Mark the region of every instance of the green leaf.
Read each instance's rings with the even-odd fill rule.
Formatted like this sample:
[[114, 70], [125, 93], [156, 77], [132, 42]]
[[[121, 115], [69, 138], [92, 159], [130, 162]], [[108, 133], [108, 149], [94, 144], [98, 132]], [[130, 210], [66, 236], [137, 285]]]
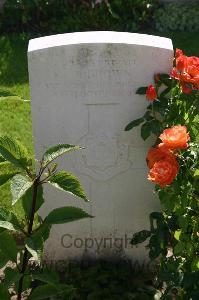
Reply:
[[0, 157], [0, 164], [6, 161], [5, 159], [1, 154]]
[[[32, 187], [27, 190], [27, 191], [22, 197], [21, 199], [23, 208], [26, 216], [29, 218], [30, 217], [32, 201], [33, 187]], [[36, 206], [35, 211], [38, 211], [40, 207], [41, 207], [44, 202], [43, 193], [43, 189], [41, 185], [40, 186], [39, 184], [37, 193]]]
[[160, 74], [160, 81], [167, 86], [171, 88], [172, 84], [172, 80], [168, 74]]
[[12, 205], [14, 205], [28, 190], [33, 184], [32, 180], [31, 182], [29, 178], [29, 177], [19, 174], [15, 176], [14, 176], [11, 182], [11, 186], [12, 200]]
[[41, 263], [42, 258], [43, 254], [43, 253], [44, 242], [42, 236], [33, 236], [31, 237], [26, 239], [25, 246], [26, 248], [35, 260], [39, 262], [37, 263]]
[[162, 129], [162, 125], [160, 121], [155, 119], [151, 121], [150, 124], [151, 129], [152, 133], [153, 133], [158, 136], [159, 136], [160, 132], [161, 134]]
[[15, 172], [8, 174], [4, 174], [0, 175], [0, 186], [4, 184], [11, 179], [18, 173], [16, 172]]
[[163, 215], [161, 212], [154, 212], [150, 213], [150, 218], [153, 219], [160, 220], [164, 220]]
[[[31, 275], [27, 275], [27, 274], [24, 276], [23, 283], [22, 291], [27, 291], [27, 289], [29, 289], [31, 285], [32, 281], [32, 277]], [[14, 284], [14, 290], [17, 291], [19, 287], [19, 281], [16, 281]], [[29, 271], [27, 267], [26, 273], [28, 271]]]
[[80, 150], [81, 148], [82, 147], [73, 145], [65, 144], [60, 144], [55, 146], [54, 146], [50, 148], [44, 153], [43, 158], [43, 166], [45, 166], [60, 156], [64, 154], [73, 150]]
[[0, 154], [8, 161], [9, 161], [16, 166], [26, 170], [28, 165], [30, 165], [30, 161], [28, 157], [28, 153], [25, 147], [18, 142], [19, 141], [14, 141], [14, 140], [6, 136], [2, 137], [0, 137]]
[[48, 239], [50, 233], [51, 225], [51, 224], [42, 223], [42, 224], [39, 228], [35, 230], [31, 237], [27, 238], [25, 242], [25, 246], [29, 252], [34, 258], [34, 259], [40, 263], [42, 259], [43, 255], [43, 249], [45, 241]]
[[13, 269], [9, 267], [7, 267], [4, 272], [5, 276], [4, 283], [7, 287], [8, 288], [10, 288], [12, 284], [19, 281], [19, 280], [22, 276], [23, 275], [15, 270], [17, 269]]
[[[68, 292], [68, 295], [69, 297], [74, 290], [74, 289], [71, 285], [61, 284], [54, 285], [52, 284], [47, 284], [36, 287], [34, 290], [33, 290], [29, 298], [31, 300], [42, 300], [51, 297], [60, 295], [58, 296], [60, 296], [64, 293]], [[67, 299], [69, 299], [68, 297]]]
[[37, 287], [33, 290], [29, 298], [31, 300], [35, 300], [44, 299], [55, 296], [59, 293], [59, 289], [54, 285], [50, 284], [46, 284]]
[[[156, 231], [155, 225], [156, 226], [158, 225], [156, 224], [163, 224], [164, 222], [164, 218], [162, 213], [158, 212], [152, 212], [149, 217], [150, 219], [150, 226], [151, 232], [152, 232]], [[154, 220], [156, 220], [156, 222], [154, 227], [154, 225]]]
[[131, 122], [125, 127], [125, 131], [128, 131], [135, 127], [140, 125], [140, 124], [144, 122], [144, 118], [140, 118], [138, 119], [137, 119]]
[[51, 184], [57, 188], [70, 193], [83, 199], [86, 201], [88, 201], [88, 200], [80, 183], [77, 178], [73, 175], [64, 171], [61, 171], [56, 174], [50, 177], [48, 181]]
[[159, 73], [160, 79], [161, 81], [167, 79], [171, 78], [170, 77], [170, 75], [165, 73], [161, 73], [160, 75]]
[[35, 230], [34, 235], [33, 233], [33, 237], [37, 239], [38, 237], [42, 237], [43, 241], [45, 242], [49, 237], [50, 232], [51, 228], [51, 225], [49, 224], [47, 224], [43, 222], [41, 226]]
[[50, 224], [61, 224], [78, 220], [85, 218], [92, 218], [92, 216], [86, 213], [86, 212], [79, 208], [75, 207], [62, 207], [55, 209], [49, 213], [49, 215], [45, 218], [44, 222]]
[[5, 300], [10, 300], [11, 298], [11, 297], [6, 286], [5, 285], [1, 283], [0, 286], [0, 299]]
[[[1, 249], [0, 250], [0, 268], [3, 268], [8, 262], [9, 258], [3, 253]], [[1, 300], [1, 296], [0, 298]]]
[[183, 255], [183, 251], [184, 252], [186, 248], [185, 249], [185, 244], [182, 242], [178, 242], [174, 248], [174, 254], [177, 255]]
[[167, 94], [171, 92], [171, 88], [169, 87], [165, 89], [164, 88], [164, 92], [163, 90], [160, 95], [160, 99], [161, 99], [167, 95]]
[[2, 208], [0, 208], [0, 227], [3, 228], [10, 230], [17, 231], [17, 230], [21, 230], [21, 227], [19, 222], [16, 216], [15, 216], [13, 212], [7, 211], [6, 209]]
[[14, 239], [10, 233], [6, 230], [7, 231], [3, 231], [0, 235], [0, 247], [2, 252], [8, 259], [9, 260], [13, 260], [11, 261], [16, 262], [17, 258], [17, 255], [18, 251], [16, 243]]
[[19, 167], [14, 166], [11, 162], [7, 161], [2, 161], [4, 162], [0, 162], [0, 175], [6, 174], [9, 173], [9, 174], [14, 172], [18, 173], [22, 171], [21, 170]]
[[147, 90], [147, 87], [141, 87], [137, 89], [136, 94], [143, 95], [145, 95]]
[[36, 271], [32, 274], [33, 278], [33, 279], [41, 281], [47, 283], [54, 284], [58, 284], [59, 282], [59, 277], [58, 273], [53, 270], [46, 268], [38, 272], [39, 271]]
[[198, 169], [196, 170], [195, 171], [193, 176], [196, 178], [194, 179], [198, 179], [199, 177], [199, 169]]
[[174, 236], [177, 241], [179, 241], [180, 240], [181, 230], [177, 230], [176, 232], [175, 230]]
[[[150, 110], [147, 110], [143, 117], [146, 121], [150, 121], [154, 118], [151, 116], [151, 107]], [[153, 104], [154, 104], [154, 103], [153, 102]]]
[[151, 232], [147, 230], [144, 230], [140, 231], [134, 234], [132, 239], [131, 242], [132, 245], [136, 245], [143, 242], [148, 238], [151, 236]]
[[143, 139], [144, 140], [145, 140], [149, 137], [151, 133], [151, 129], [150, 122], [146, 122], [142, 125], [141, 130], [141, 136]]
[[159, 247], [154, 248], [150, 249], [149, 254], [150, 259], [153, 260], [157, 258], [158, 258], [161, 253], [161, 248]]

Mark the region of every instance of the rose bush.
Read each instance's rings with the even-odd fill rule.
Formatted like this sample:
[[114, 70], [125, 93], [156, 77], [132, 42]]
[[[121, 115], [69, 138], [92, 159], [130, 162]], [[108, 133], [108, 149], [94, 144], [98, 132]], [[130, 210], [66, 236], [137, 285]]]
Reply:
[[147, 87], [142, 87], [137, 90], [137, 94], [145, 95], [149, 103], [147, 110], [143, 117], [133, 121], [126, 126], [125, 130], [131, 130], [136, 126], [141, 125], [141, 136], [145, 140], [152, 134], [156, 136], [156, 141], [152, 148], [148, 151], [146, 159], [149, 170], [148, 179], [155, 184], [155, 190], [159, 197], [162, 207], [162, 212], [152, 212], [150, 215], [150, 229], [141, 231], [133, 235], [132, 244], [136, 245], [148, 239], [149, 241], [146, 247], [149, 249], [149, 257], [153, 260], [158, 259], [158, 263], [157, 284], [161, 292], [161, 299], [199, 299], [199, 146], [198, 142], [199, 134], [199, 57], [187, 57], [180, 49], [176, 49], [173, 69], [170, 75], [164, 74], [154, 74], [154, 85], [151, 84]]
[[193, 56], [189, 57], [185, 56], [181, 50], [177, 49], [176, 54], [176, 65], [173, 69], [171, 73], [171, 76], [176, 79], [179, 80], [182, 91], [187, 94], [191, 93], [193, 89], [199, 90], [199, 58]]

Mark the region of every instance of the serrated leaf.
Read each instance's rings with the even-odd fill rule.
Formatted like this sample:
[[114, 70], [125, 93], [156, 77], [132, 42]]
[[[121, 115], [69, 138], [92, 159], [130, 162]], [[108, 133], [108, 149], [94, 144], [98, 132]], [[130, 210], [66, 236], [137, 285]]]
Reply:
[[20, 224], [18, 221], [17, 217], [15, 216], [13, 212], [8, 211], [5, 209], [4, 208], [0, 208], [0, 227], [3, 228], [10, 230], [16, 231], [21, 229]]
[[25, 147], [20, 143], [6, 136], [2, 137], [0, 137], [0, 154], [8, 161], [9, 161], [16, 166], [26, 170], [28, 165], [30, 165], [30, 162], [28, 158], [28, 153]]
[[17, 255], [18, 251], [16, 243], [14, 239], [10, 233], [6, 230], [7, 231], [3, 231], [0, 235], [0, 247], [2, 252], [8, 259], [9, 260], [13, 260], [11, 261], [16, 262], [17, 258]]
[[141, 136], [143, 139], [144, 140], [145, 140], [149, 137], [151, 133], [151, 129], [150, 122], [147, 122], [143, 124], [141, 128]]
[[[22, 204], [25, 214], [29, 219], [31, 211], [32, 199], [33, 187], [32, 187], [27, 190], [27, 191], [21, 198]], [[41, 185], [38, 186], [38, 187], [36, 203], [35, 211], [37, 212], [44, 202], [43, 193], [43, 189]]]
[[14, 176], [11, 182], [11, 187], [12, 201], [12, 205], [14, 205], [29, 189], [33, 184], [32, 180], [31, 182], [29, 178], [29, 177], [19, 174]]
[[141, 87], [137, 89], [136, 94], [143, 95], [145, 95], [147, 90], [147, 87]]
[[45, 166], [60, 156], [64, 154], [73, 150], [80, 150], [81, 148], [82, 147], [73, 145], [65, 144], [60, 144], [55, 146], [54, 146], [50, 148], [44, 153], [43, 158], [43, 166]]
[[48, 216], [45, 218], [44, 222], [48, 224], [61, 224], [78, 220], [85, 218], [92, 218], [92, 216], [88, 214], [84, 211], [82, 209], [75, 207], [59, 207], [61, 208], [57, 208], [50, 212]]
[[137, 119], [131, 122], [125, 127], [125, 131], [128, 131], [134, 128], [135, 127], [139, 126], [140, 124], [144, 122], [144, 118], [141, 118]]
[[89, 201], [88, 200], [80, 183], [78, 179], [73, 175], [64, 171], [61, 171], [56, 174], [50, 177], [48, 181], [51, 184], [57, 188], [72, 194], [81, 198], [85, 200], [85, 201]]

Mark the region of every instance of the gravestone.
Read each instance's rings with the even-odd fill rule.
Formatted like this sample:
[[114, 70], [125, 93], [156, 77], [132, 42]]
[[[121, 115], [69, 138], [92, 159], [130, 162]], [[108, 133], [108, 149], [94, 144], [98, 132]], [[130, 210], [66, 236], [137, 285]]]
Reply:
[[124, 132], [124, 127], [131, 121], [143, 115], [148, 104], [146, 97], [135, 94], [137, 88], [153, 83], [153, 73], [170, 72], [173, 56], [172, 41], [166, 38], [130, 33], [108, 32], [85, 32], [83, 33], [72, 33], [39, 38], [30, 40], [28, 54], [34, 139], [36, 155], [39, 158], [47, 147], [60, 143], [78, 144], [86, 148], [78, 152], [68, 154], [59, 160], [60, 167], [74, 173], [81, 181], [91, 202], [88, 204], [63, 192], [59, 192], [51, 187], [45, 185], [45, 194], [46, 202], [40, 213], [44, 218], [51, 209], [67, 205], [73, 205], [81, 207], [94, 216], [94, 219], [85, 219], [77, 222], [54, 226], [49, 239], [46, 244], [46, 257], [50, 260], [60, 260], [69, 258], [93, 256], [109, 256], [129, 257], [133, 259], [143, 259], [147, 253], [142, 248], [136, 249], [130, 247], [129, 241], [133, 233], [149, 227], [148, 213], [159, 209], [158, 201], [153, 194], [153, 184], [147, 181], [147, 169], [145, 159], [147, 151], [153, 140], [145, 142], [140, 138], [140, 128], [136, 128], [129, 132]]

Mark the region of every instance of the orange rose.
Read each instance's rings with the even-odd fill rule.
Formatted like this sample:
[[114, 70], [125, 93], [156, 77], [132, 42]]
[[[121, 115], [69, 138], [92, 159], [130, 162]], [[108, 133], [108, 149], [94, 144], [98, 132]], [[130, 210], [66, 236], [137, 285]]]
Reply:
[[180, 84], [182, 92], [186, 94], [191, 94], [192, 92], [192, 88], [187, 84], [183, 82], [183, 83]]
[[157, 99], [157, 94], [154, 86], [153, 85], [149, 85], [146, 92], [146, 98], [150, 101], [155, 101], [153, 100]]
[[171, 150], [166, 147], [163, 143], [160, 144], [156, 146], [158, 147], [155, 148], [151, 148], [148, 152], [146, 160], [147, 160], [147, 164], [150, 169], [154, 166], [155, 163], [161, 160], [166, 160], [174, 164], [178, 164], [176, 158], [176, 157]]
[[175, 54], [176, 58], [180, 56], [181, 55], [183, 55], [183, 51], [177, 48], [176, 49], [176, 50]]
[[177, 58], [176, 59], [176, 69], [181, 72], [182, 71], [186, 69], [187, 65], [187, 57], [185, 55], [181, 55]]
[[154, 164], [153, 168], [151, 168], [148, 177], [148, 179], [153, 182], [163, 187], [167, 185], [171, 184], [177, 175], [179, 169], [179, 165], [173, 164], [170, 162], [166, 160], [160, 160]]
[[[184, 55], [182, 51], [178, 49], [176, 49], [176, 67], [174, 67], [171, 73], [171, 77], [172, 77], [180, 81], [180, 85], [183, 92], [188, 94], [192, 92], [192, 88], [193, 89], [199, 90], [199, 58], [193, 56], [189, 57]], [[186, 85], [189, 84], [190, 86]]]
[[186, 149], [188, 146], [188, 142], [190, 139], [189, 133], [187, 133], [187, 129], [186, 126], [183, 126], [179, 125], [167, 129], [163, 131], [163, 132], [159, 137], [167, 148], [172, 149]]

